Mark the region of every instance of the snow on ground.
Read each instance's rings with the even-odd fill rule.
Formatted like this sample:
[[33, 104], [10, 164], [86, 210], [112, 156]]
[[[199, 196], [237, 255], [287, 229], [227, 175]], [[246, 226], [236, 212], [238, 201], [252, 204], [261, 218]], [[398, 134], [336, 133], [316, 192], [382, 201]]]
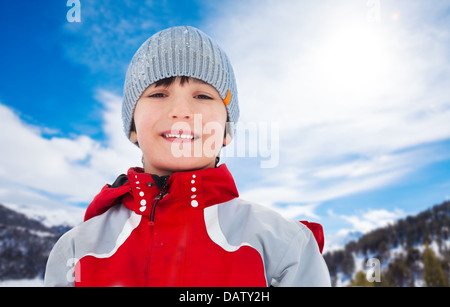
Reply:
[[44, 283], [44, 282], [41, 278], [37, 278], [35, 279], [13, 280], [5, 281], [0, 281], [0, 287], [43, 287]]

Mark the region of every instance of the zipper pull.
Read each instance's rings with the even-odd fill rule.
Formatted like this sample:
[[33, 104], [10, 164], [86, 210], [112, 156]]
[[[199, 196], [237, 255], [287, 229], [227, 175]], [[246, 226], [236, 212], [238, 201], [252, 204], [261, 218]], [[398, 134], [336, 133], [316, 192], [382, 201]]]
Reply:
[[158, 203], [167, 193], [166, 194], [167, 186], [167, 179], [165, 179], [165, 183], [163, 188], [160, 191], [160, 192], [155, 198], [151, 208], [150, 218], [150, 222], [153, 222], [152, 226], [154, 225], [155, 211]]
[[165, 177], [164, 179], [164, 183], [163, 187], [160, 191], [160, 192], [155, 198], [155, 200], [159, 200], [158, 201], [162, 199], [166, 194], [168, 177]]
[[166, 191], [167, 190], [166, 185], [165, 185], [158, 195], [155, 198], [155, 200], [159, 201], [160, 200], [167, 194]]

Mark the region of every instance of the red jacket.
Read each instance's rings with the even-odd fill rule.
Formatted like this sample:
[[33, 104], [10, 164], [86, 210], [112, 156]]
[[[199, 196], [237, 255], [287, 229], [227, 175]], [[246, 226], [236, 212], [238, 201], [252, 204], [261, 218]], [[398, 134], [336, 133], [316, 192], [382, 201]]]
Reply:
[[[240, 199], [233, 179], [226, 166], [191, 172], [181, 172], [173, 174], [162, 189], [158, 188], [153, 177], [139, 168], [132, 168], [122, 180], [126, 182], [119, 186], [105, 186], [87, 209], [84, 223], [64, 235], [54, 247], [48, 261], [45, 279], [45, 285], [106, 286], [258, 286], [281, 285], [329, 285], [329, 275], [318, 246], [311, 232], [302, 224], [286, 220], [273, 211]], [[315, 237], [322, 237], [320, 224], [319, 227]]]

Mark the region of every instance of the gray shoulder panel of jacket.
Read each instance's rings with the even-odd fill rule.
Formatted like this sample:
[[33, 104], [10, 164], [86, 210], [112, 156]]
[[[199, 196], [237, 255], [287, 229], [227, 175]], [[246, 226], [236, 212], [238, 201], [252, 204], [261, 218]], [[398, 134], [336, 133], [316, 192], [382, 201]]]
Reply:
[[44, 281], [44, 286], [74, 286], [75, 278], [74, 272], [76, 263], [85, 256], [91, 255], [100, 258], [107, 258], [114, 254], [120, 246], [126, 239], [134, 228], [136, 228], [140, 221], [140, 216], [129, 210], [125, 206], [119, 205], [110, 209], [106, 212], [87, 221], [77, 226], [65, 234], [57, 241], [50, 254], [47, 263]]
[[319, 250], [318, 245], [311, 231], [303, 224], [283, 217], [272, 209], [236, 198], [228, 202], [218, 205], [218, 221], [221, 230], [228, 243], [233, 246], [240, 246], [244, 244], [248, 244], [257, 249], [263, 259], [268, 286], [330, 286], [330, 278], [327, 266]]

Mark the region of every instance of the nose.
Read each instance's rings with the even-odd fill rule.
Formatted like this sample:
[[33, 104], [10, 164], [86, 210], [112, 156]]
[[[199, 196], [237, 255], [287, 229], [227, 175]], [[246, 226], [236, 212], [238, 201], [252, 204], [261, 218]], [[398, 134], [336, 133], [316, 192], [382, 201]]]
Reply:
[[193, 113], [192, 111], [188, 100], [183, 98], [179, 98], [179, 99], [174, 100], [172, 104], [169, 112], [168, 115], [170, 119], [185, 119], [185, 120], [193, 118]]

